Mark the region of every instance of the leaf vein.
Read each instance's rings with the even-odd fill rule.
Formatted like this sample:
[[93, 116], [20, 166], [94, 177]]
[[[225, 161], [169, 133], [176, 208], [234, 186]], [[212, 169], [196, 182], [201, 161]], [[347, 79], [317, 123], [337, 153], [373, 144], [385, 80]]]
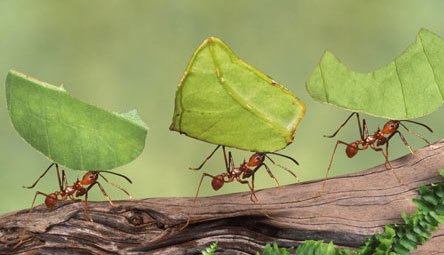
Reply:
[[435, 71], [425, 50], [424, 45], [422, 41], [422, 39], [420, 35], [418, 37], [421, 44], [421, 47], [423, 52], [432, 71], [433, 77], [434, 77], [435, 85], [437, 86], [438, 90], [440, 93], [442, 99], [444, 100], [444, 96], [438, 83], [436, 77]]
[[322, 79], [322, 84], [324, 91], [326, 99], [326, 102], [329, 103], [330, 103], [328, 97], [328, 95], [326, 87], [326, 82], [325, 77], [321, 66], [322, 62], [321, 64], [320, 62], [319, 67]]
[[248, 103], [243, 100], [241, 96], [228, 86], [226, 85], [226, 81], [223, 77], [222, 70], [221, 72], [220, 66], [215, 56], [213, 47], [211, 43], [208, 44], [212, 59], [216, 69], [216, 73], [218, 80], [220, 84], [231, 98], [239, 104], [243, 108], [252, 114], [258, 117], [266, 124], [272, 128], [276, 129], [285, 137], [287, 136], [285, 129], [277, 125], [275, 121], [269, 115], [257, 110], [250, 107]]
[[[44, 104], [45, 112], [45, 117], [43, 123], [44, 121], [45, 129], [45, 136], [47, 144], [48, 156], [49, 157], [51, 158], [51, 153], [49, 139], [47, 120], [48, 119], [47, 114], [47, 103]], [[31, 109], [31, 108], [28, 103], [29, 109]]]
[[406, 117], [408, 118], [408, 114], [406, 102], [405, 97], [404, 88], [401, 80], [400, 75], [398, 71], [397, 61], [395, 60], [394, 62], [396, 74], [398, 75], [396, 75], [399, 81], [402, 93], [403, 99], [405, 110]]

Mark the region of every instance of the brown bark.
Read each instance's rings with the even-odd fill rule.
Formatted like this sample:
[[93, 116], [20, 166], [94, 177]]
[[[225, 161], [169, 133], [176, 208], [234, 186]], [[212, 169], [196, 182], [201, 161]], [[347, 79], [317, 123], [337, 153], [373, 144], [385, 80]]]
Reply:
[[[317, 199], [312, 198], [320, 189], [321, 181], [314, 181], [290, 185], [283, 188], [274, 188], [257, 191], [257, 195], [266, 211], [275, 219], [266, 218], [262, 212], [259, 204], [252, 203], [248, 192], [200, 198], [192, 216], [192, 223], [183, 231], [177, 230], [185, 223], [193, 198], [159, 198], [125, 201], [118, 201], [120, 207], [112, 207], [106, 202], [97, 202], [89, 203], [89, 211], [95, 223], [89, 223], [80, 203], [64, 202], [49, 210], [42, 205], [35, 208], [27, 228], [26, 242], [16, 249], [11, 248], [21, 232], [28, 210], [9, 213], [0, 217], [0, 254], [196, 254], [215, 241], [219, 242], [218, 254], [253, 254], [262, 249], [266, 243], [276, 242], [281, 246], [294, 246], [307, 239], [333, 241], [337, 245], [354, 248], [361, 246], [365, 240], [377, 232], [382, 232], [385, 224], [402, 222], [401, 212], [412, 213], [416, 210], [411, 198], [418, 197], [417, 186], [443, 181], [436, 170], [444, 168], [444, 140], [419, 150], [413, 155], [407, 155], [391, 162], [402, 181], [408, 184], [408, 188], [399, 184], [393, 174], [382, 165], [358, 173], [341, 176], [329, 179], [325, 193]], [[418, 249], [414, 254], [444, 254], [444, 230], [435, 231], [432, 239]]]

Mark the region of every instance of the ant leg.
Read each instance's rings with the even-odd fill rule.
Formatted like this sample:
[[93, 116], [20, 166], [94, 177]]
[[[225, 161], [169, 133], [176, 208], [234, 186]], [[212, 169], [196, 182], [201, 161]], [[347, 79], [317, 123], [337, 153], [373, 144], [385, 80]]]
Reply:
[[[250, 200], [255, 203], [257, 202], [260, 205], [261, 209], [261, 210], [266, 217], [270, 219], [275, 219], [271, 216], [270, 216], [264, 208], [262, 204], [259, 200], [255, 194], [254, 189], [247, 180], [241, 180], [238, 176], [236, 179], [239, 183], [243, 184], [247, 184], [250, 190], [251, 194], [255, 196], [256, 201]], [[251, 200], [251, 195], [250, 198]]]
[[[250, 200], [254, 203], [259, 201], [255, 193], [254, 188], [254, 184], [253, 186], [251, 185], [250, 184], [247, 180], [242, 180], [238, 177], [236, 177], [236, 179], [239, 183], [243, 184], [247, 184], [250, 190]], [[254, 201], [253, 199], [254, 196]]]
[[429, 145], [431, 145], [431, 144], [427, 139], [420, 135], [410, 130], [401, 122], [398, 123], [411, 134], [412, 134], [418, 137], [423, 140]]
[[[229, 161], [227, 160], [226, 149], [225, 151], [225, 146], [222, 146], [224, 156], [224, 160], [227, 171], [227, 172], [231, 172], [230, 171]], [[230, 151], [230, 155], [231, 157], [231, 153]]]
[[331, 160], [328, 167], [325, 178], [324, 179], [321, 189], [314, 197], [315, 198], [319, 197], [324, 191], [325, 190], [325, 186], [327, 181], [329, 171], [330, 171], [333, 160], [335, 153], [336, 150], [339, 144], [343, 144], [347, 146], [349, 146], [349, 144], [344, 142], [340, 140], [337, 141], [332, 154]]
[[391, 165], [389, 160], [388, 159], [388, 143], [386, 143], [386, 152], [385, 154], [382, 148], [376, 148], [374, 144], [370, 144], [370, 148], [374, 150], [375, 151], [381, 151], [383, 156], [384, 156], [385, 160], [385, 164], [384, 164], [387, 170], [393, 169], [393, 167]]
[[88, 218], [90, 222], [94, 222], [89, 212], [88, 207], [88, 192], [86, 192], [85, 195], [85, 200], [83, 201], [80, 199], [79, 199], [84, 209], [84, 212], [85, 214]]
[[[70, 198], [75, 202], [80, 202], [84, 210], [84, 212], [87, 217], [89, 221], [86, 223], [90, 223], [88, 224], [93, 227], [102, 238], [105, 238], [98, 228], [91, 216], [88, 209], [88, 192], [86, 192], [85, 195], [85, 200], [79, 199], [75, 199], [72, 195]], [[92, 186], [92, 185], [88, 187], [88, 188]]]
[[82, 201], [83, 208], [84, 206], [84, 211], [88, 218], [89, 218], [90, 222], [93, 222], [93, 220], [89, 212], [88, 207], [88, 192], [85, 193], [85, 197], [84, 204]]
[[87, 193], [85, 193], [85, 201], [84, 201], [81, 199], [75, 199], [72, 195], [68, 197], [75, 203], [80, 203], [82, 206], [84, 210], [84, 212], [90, 222], [92, 223], [94, 222], [87, 208], [88, 208], [87, 205]]
[[[386, 169], [390, 170], [388, 169], [393, 169], [393, 168], [389, 160], [388, 159], [389, 153], [388, 148], [389, 144], [390, 143], [386, 142], [386, 150], [385, 155], [383, 151], [383, 154], [384, 158], [385, 156], [385, 164], [384, 164], [386, 168]], [[396, 173], [395, 174], [397, 177]]]
[[366, 140], [364, 138], [364, 132], [367, 138], [369, 135], [368, 128], [366, 122], [365, 118], [364, 120], [363, 118], [363, 129], [361, 135], [361, 139], [362, 141]]
[[64, 170], [62, 170], [62, 177], [61, 179], [60, 174], [58, 164], [55, 164], [56, 166], [58, 180], [60, 191], [63, 191], [64, 190], [63, 181], [62, 179], [66, 178]]
[[[22, 186], [23, 188], [30, 189], [34, 188], [36, 185], [40, 180], [41, 179], [42, 179], [51, 168], [54, 164], [58, 167], [58, 165], [54, 163], [51, 163], [49, 166], [44, 172], [35, 182], [35, 183], [30, 186]], [[60, 179], [59, 180], [60, 182]]]
[[228, 168], [227, 169], [227, 173], [231, 173], [231, 169], [234, 169], [235, 168], [233, 156], [232, 158], [231, 150], [229, 153], [229, 164], [230, 164]]
[[415, 155], [415, 154], [412, 148], [408, 143], [402, 134], [397, 130], [393, 133], [387, 138], [387, 142], [397, 133], [398, 133], [402, 141], [405, 145], [406, 146], [407, 146], [411, 153], [411, 154]]
[[108, 183], [119, 189], [125, 193], [125, 195], [126, 193], [131, 200], [132, 198], [132, 196], [128, 193], [130, 192], [128, 192], [120, 186], [112, 182], [108, 181], [108, 179], [103, 176], [103, 175], [99, 173], [99, 177], [100, 176]]
[[190, 168], [192, 167], [188, 168], [191, 170], [196, 170], [196, 171], [201, 169], [204, 165], [214, 154], [220, 147], [222, 145], [218, 145], [210, 154], [201, 164], [200, 166], [196, 168]]
[[28, 223], [30, 218], [30, 214], [32, 213], [36, 199], [38, 195], [42, 195], [46, 197], [48, 197], [48, 195], [44, 193], [37, 191], [35, 194], [30, 210], [28, 213], [26, 220], [24, 225], [22, 234], [20, 236], [19, 241], [14, 247], [13, 245], [13, 249], [17, 248], [19, 246], [23, 243], [24, 243], [24, 239], [26, 230], [26, 227]]
[[272, 160], [267, 154], [266, 156], [270, 161], [271, 162], [275, 165], [288, 172], [295, 177], [298, 182], [299, 182], [299, 179], [294, 172], [287, 168], [281, 165], [274, 162], [274, 160]]
[[279, 183], [277, 179], [272, 173], [268, 166], [267, 165], [263, 163], [262, 165], [263, 165], [271, 178], [274, 179], [279, 188], [283, 188], [282, 187]]
[[[254, 191], [254, 183], [255, 173], [264, 165], [263, 163], [254, 168], [253, 170], [252, 177], [252, 185], [250, 189], [251, 190], [250, 199], [253, 202], [257, 202], [258, 200], [258, 199]], [[239, 179], [237, 180], [241, 183], [244, 183]], [[278, 182], [277, 181], [278, 186], [280, 186]]]
[[[333, 134], [328, 136], [329, 135], [324, 135], [324, 137], [328, 138], [332, 138], [336, 136], [338, 132], [342, 129], [342, 126], [343, 128], [354, 114], [357, 114], [357, 117], [358, 115], [358, 113], [357, 112], [353, 112], [345, 121], [344, 123], [340, 125], [340, 126]], [[359, 121], [359, 117], [358, 117], [358, 121]], [[360, 126], [360, 123], [359, 124]]]
[[[251, 193], [250, 196], [250, 200], [255, 203], [255, 202], [259, 201], [258, 200], [256, 196], [255, 193]], [[255, 177], [254, 172], [252, 176], [252, 180], [251, 187], [254, 192], [254, 183]], [[253, 200], [253, 195], [254, 197], [255, 200]]]
[[196, 204], [198, 195], [200, 190], [201, 185], [204, 178], [205, 177], [209, 177], [213, 179], [216, 178], [216, 177], [206, 173], [203, 173], [200, 180], [194, 200], [191, 208], [190, 209], [188, 217], [185, 225], [180, 228], [179, 231], [181, 231], [183, 230], [189, 225], [192, 213], [193, 210]]
[[64, 189], [64, 187], [68, 187], [68, 183], [67, 178], [65, 172], [65, 170], [62, 170], [62, 187], [61, 191], [65, 190]]
[[88, 218], [90, 222], [94, 222], [89, 212], [88, 207], [88, 192], [86, 192], [85, 195], [85, 199], [83, 202], [80, 198], [80, 201], [84, 209], [84, 212], [85, 214]]
[[116, 207], [121, 205], [117, 204], [114, 204], [110, 198], [105, 191], [103, 187], [100, 183], [96, 181], [95, 183], [94, 183], [88, 187], [87, 192], [91, 186], [92, 187], [96, 182], [97, 184], [99, 187], [102, 193], [108, 200], [111, 206]]
[[392, 166], [389, 160], [388, 159], [388, 154], [389, 156], [388, 149], [388, 141], [386, 144], [386, 152], [385, 154], [382, 148], [377, 148], [373, 145], [371, 145], [371, 148], [376, 151], [381, 151], [381, 152], [385, 159], [385, 166], [387, 170], [391, 170], [400, 185], [404, 186], [408, 188], [410, 187], [402, 181], [396, 172], [396, 171]]

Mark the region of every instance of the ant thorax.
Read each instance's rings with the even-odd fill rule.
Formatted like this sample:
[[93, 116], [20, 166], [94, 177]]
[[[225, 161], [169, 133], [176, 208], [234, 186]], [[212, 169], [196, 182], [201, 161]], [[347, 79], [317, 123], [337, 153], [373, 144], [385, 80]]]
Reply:
[[249, 168], [247, 168], [243, 173], [242, 177], [243, 179], [251, 177], [253, 175], [254, 171]]
[[65, 191], [64, 189], [65, 194], [70, 195], [71, 195], [77, 190], [76, 187], [77, 181], [73, 186], [69, 186], [65, 188]]
[[[245, 165], [243, 165], [239, 168], [234, 168], [231, 173], [233, 173], [231, 174], [235, 176], [239, 176], [247, 169], [248, 169], [249, 168]], [[246, 169], [244, 169], [245, 167]]]
[[365, 138], [365, 142], [368, 144], [372, 144], [378, 139], [377, 137], [377, 133], [376, 135], [372, 135], [368, 136]]

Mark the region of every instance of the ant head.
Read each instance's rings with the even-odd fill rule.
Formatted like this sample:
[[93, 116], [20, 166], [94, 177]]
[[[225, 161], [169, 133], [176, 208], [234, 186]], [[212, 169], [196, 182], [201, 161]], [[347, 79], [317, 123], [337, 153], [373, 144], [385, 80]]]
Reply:
[[382, 133], [385, 134], [391, 134], [398, 130], [399, 126], [399, 121], [397, 120], [389, 120], [384, 126], [382, 130]]
[[98, 172], [94, 171], [88, 171], [83, 177], [81, 183], [83, 185], [89, 185], [95, 183], [97, 181], [99, 174]]
[[222, 175], [218, 175], [214, 177], [211, 184], [213, 189], [216, 191], [220, 189], [224, 184], [224, 179]]
[[266, 154], [264, 153], [254, 153], [250, 158], [248, 164], [248, 166], [253, 167], [257, 166], [263, 163]]

